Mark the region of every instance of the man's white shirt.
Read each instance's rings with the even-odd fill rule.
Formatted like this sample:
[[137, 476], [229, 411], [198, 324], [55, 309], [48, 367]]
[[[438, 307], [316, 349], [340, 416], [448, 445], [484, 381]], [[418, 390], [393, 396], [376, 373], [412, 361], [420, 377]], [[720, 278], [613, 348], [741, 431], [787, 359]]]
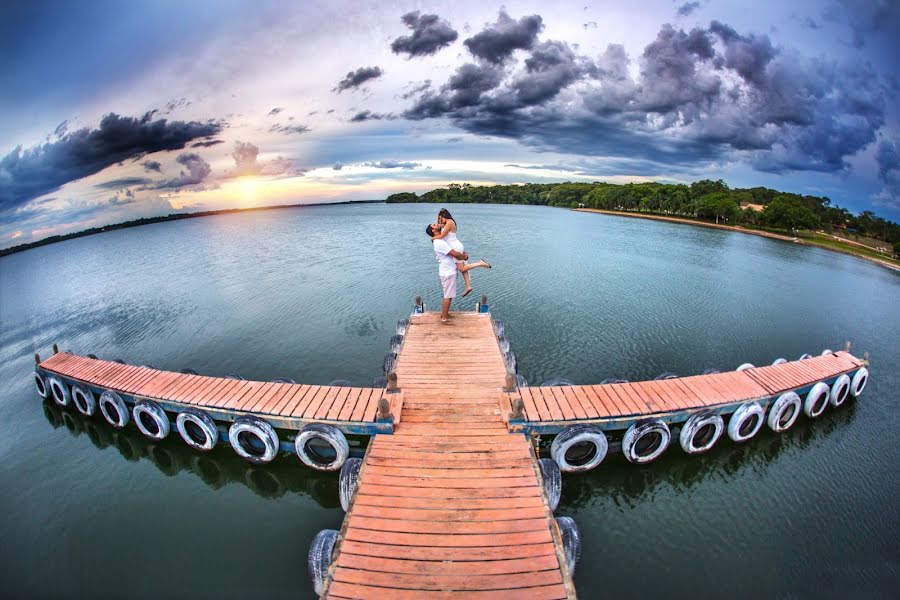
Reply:
[[443, 239], [435, 239], [433, 243], [436, 259], [439, 264], [439, 276], [450, 276], [458, 274], [455, 260], [449, 253], [452, 249], [450, 245]]

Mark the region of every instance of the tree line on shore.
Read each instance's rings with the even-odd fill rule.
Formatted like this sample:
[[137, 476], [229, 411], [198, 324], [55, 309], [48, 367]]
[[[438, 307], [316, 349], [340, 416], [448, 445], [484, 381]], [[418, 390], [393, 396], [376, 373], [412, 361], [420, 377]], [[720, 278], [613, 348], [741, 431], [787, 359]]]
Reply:
[[869, 210], [856, 215], [832, 203], [828, 197], [795, 194], [762, 187], [732, 190], [723, 180], [701, 180], [691, 184], [633, 183], [619, 185], [600, 182], [475, 186], [455, 183], [419, 195], [407, 192], [390, 195], [385, 201], [389, 203], [416, 202], [439, 203], [491, 203], [541, 205], [565, 207], [583, 207], [614, 211], [635, 212], [703, 220], [731, 225], [768, 228], [787, 231], [800, 230], [844, 231], [878, 239], [894, 246], [895, 253], [900, 253], [900, 225], [877, 216]]

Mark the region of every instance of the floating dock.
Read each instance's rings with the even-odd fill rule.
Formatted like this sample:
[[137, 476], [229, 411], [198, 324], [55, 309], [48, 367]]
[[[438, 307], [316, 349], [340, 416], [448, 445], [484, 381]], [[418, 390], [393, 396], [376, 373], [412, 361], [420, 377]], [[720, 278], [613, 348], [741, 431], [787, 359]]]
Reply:
[[[777, 433], [789, 429], [802, 412], [812, 419], [862, 393], [868, 379], [867, 361], [840, 350], [757, 368], [747, 363], [735, 371], [680, 377], [670, 374], [645, 382], [608, 381], [598, 385], [573, 385], [561, 379], [530, 388], [518, 374], [503, 324], [487, 312], [453, 313], [449, 326], [441, 324], [438, 313], [418, 311], [400, 323], [385, 364], [385, 387], [316, 386], [282, 382], [261, 382], [169, 372], [59, 351], [43, 362], [36, 355], [35, 383], [39, 393], [67, 409], [72, 406], [89, 418], [98, 412], [114, 427], [125, 428], [131, 418], [147, 438], [163, 439], [174, 421], [183, 440], [201, 452], [223, 442], [252, 463], [267, 463], [280, 452], [295, 452], [304, 464], [321, 471], [341, 471], [338, 483], [346, 517], [340, 530], [326, 530], [317, 535], [310, 550], [309, 569], [317, 593], [328, 598], [486, 597], [575, 598], [573, 578], [581, 549], [577, 527], [569, 517], [553, 517], [561, 490], [561, 473], [585, 471], [600, 465], [609, 449], [620, 450], [631, 463], [646, 463], [660, 456], [675, 438], [688, 455], [707, 451], [726, 433], [735, 443], [752, 439], [766, 423]], [[347, 435], [366, 438], [353, 457], [346, 439]]]

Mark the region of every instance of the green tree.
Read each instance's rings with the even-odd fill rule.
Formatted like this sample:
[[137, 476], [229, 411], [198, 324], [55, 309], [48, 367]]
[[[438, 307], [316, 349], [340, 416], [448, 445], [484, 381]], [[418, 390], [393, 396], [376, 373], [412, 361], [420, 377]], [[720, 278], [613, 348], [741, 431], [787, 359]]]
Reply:
[[737, 202], [726, 192], [714, 192], [703, 196], [697, 201], [696, 210], [698, 216], [702, 218], [715, 218], [716, 224], [721, 219], [728, 221], [734, 221], [739, 213], [739, 208]]
[[776, 197], [767, 204], [761, 216], [762, 222], [773, 227], [783, 229], [815, 229], [819, 224], [819, 220], [815, 213], [807, 207], [801, 199], [784, 195]]

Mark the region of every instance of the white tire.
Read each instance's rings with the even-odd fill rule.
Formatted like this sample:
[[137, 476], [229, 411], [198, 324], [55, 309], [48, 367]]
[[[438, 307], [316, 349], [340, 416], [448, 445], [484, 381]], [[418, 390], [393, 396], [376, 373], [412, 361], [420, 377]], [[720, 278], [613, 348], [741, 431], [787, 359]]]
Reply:
[[75, 385], [72, 389], [72, 401], [78, 411], [84, 415], [90, 417], [95, 414], [97, 406], [97, 401], [92, 391], [89, 389], [80, 385]]
[[562, 480], [561, 471], [559, 465], [552, 459], [543, 458], [538, 460], [539, 469], [541, 473], [542, 485], [543, 490], [548, 502], [551, 512], [554, 512], [558, 506], [561, 497], [562, 485]]
[[47, 399], [49, 395], [49, 390], [47, 382], [45, 378], [42, 374], [35, 370], [34, 377], [35, 385], [38, 393], [43, 399]]
[[125, 427], [128, 423], [130, 419], [130, 414], [122, 398], [117, 393], [107, 390], [102, 393], [98, 402], [100, 412], [108, 423], [113, 426], [120, 429]]
[[264, 420], [253, 416], [242, 416], [235, 420], [229, 430], [229, 441], [238, 455], [254, 464], [264, 464], [270, 462], [277, 456], [280, 446], [277, 434], [270, 424]]
[[807, 416], [811, 418], [815, 418], [819, 416], [823, 413], [829, 402], [830, 392], [829, 386], [823, 382], [817, 382], [810, 390], [807, 394], [804, 403], [804, 411]]
[[67, 385], [57, 377], [50, 376], [47, 381], [50, 393], [55, 402], [61, 406], [65, 406], [69, 403], [71, 396]]
[[788, 362], [785, 358], [777, 358], [774, 362], [773, 360], [772, 366], [776, 366]]
[[734, 442], [741, 443], [750, 439], [758, 433], [764, 422], [764, 411], [761, 405], [757, 402], [753, 401], [742, 404], [732, 415], [729, 421], [728, 428], [728, 435]]
[[769, 411], [767, 422], [770, 429], [777, 433], [781, 433], [792, 427], [801, 411], [802, 405], [800, 397], [795, 392], [791, 391], [782, 394], [773, 404]]
[[869, 370], [865, 367], [861, 367], [854, 375], [852, 379], [850, 392], [855, 398], [859, 397], [865, 388], [869, 377]]
[[738, 371], [743, 371], [749, 369], [755, 368], [753, 364], [751, 363], [743, 363], [735, 370]]
[[821, 353], [820, 357], [821, 356], [825, 356], [828, 355], [833, 354], [833, 351], [830, 349], [824, 349]]
[[710, 450], [718, 440], [724, 431], [724, 421], [720, 415], [711, 411], [704, 411], [693, 415], [684, 423], [679, 436], [679, 441], [682, 448], [687, 454], [699, 454]]
[[[568, 427], [555, 437], [551, 445], [550, 455], [562, 472], [572, 473], [588, 471], [598, 466], [604, 459], [608, 451], [608, 441], [603, 431], [597, 427], [589, 425], [574, 425]], [[569, 452], [577, 446], [584, 448], [584, 452], [573, 454]]]
[[219, 434], [215, 423], [209, 415], [200, 409], [187, 409], [176, 416], [176, 427], [183, 440], [194, 449], [205, 452], [212, 450], [216, 445], [219, 439]]
[[581, 543], [579, 531], [575, 522], [571, 517], [562, 516], [555, 519], [561, 535], [563, 548], [570, 576], [574, 577], [575, 571], [581, 555]]
[[[323, 471], [335, 471], [340, 469], [349, 456], [349, 446], [343, 433], [334, 426], [320, 423], [313, 423], [306, 426], [298, 433], [294, 443], [296, 454], [304, 464], [316, 470]], [[334, 457], [330, 456], [333, 451]]]
[[622, 442], [622, 452], [628, 461], [637, 464], [643, 464], [651, 462], [660, 456], [667, 448], [671, 440], [671, 434], [667, 425], [662, 420], [646, 420], [641, 422], [632, 424], [626, 432]]
[[833, 407], [839, 407], [843, 404], [849, 395], [851, 387], [851, 381], [849, 375], [843, 374], [839, 376], [831, 387], [830, 394], [830, 401]]
[[170, 422], [164, 410], [155, 402], [151, 400], [142, 400], [136, 403], [132, 411], [132, 415], [135, 423], [139, 430], [147, 437], [154, 440], [161, 440], [167, 437], [170, 431]]
[[358, 458], [350, 458], [345, 461], [340, 470], [339, 479], [339, 497], [341, 505], [344, 511], [347, 512], [358, 487], [359, 472], [362, 465], [362, 460]]

